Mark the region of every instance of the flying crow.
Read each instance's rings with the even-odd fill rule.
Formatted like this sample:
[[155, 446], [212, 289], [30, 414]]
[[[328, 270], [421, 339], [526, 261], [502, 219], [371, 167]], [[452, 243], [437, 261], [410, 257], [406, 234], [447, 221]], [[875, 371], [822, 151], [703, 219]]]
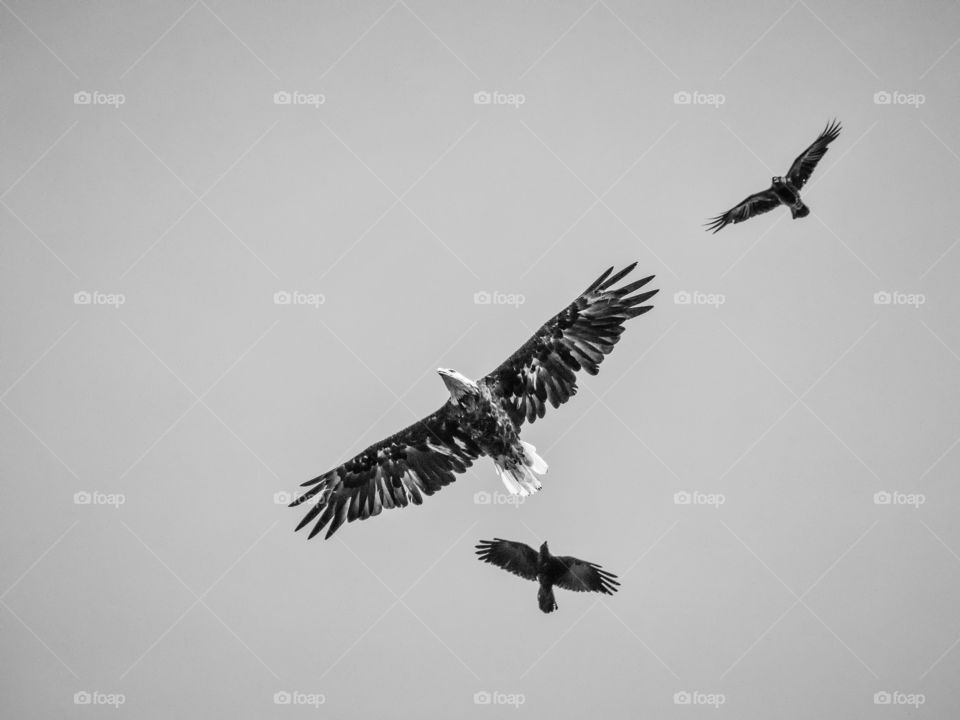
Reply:
[[479, 559], [497, 566], [523, 578], [539, 582], [538, 600], [540, 609], [547, 614], [558, 608], [553, 592], [554, 585], [564, 589], [580, 592], [590, 591], [611, 595], [618, 590], [619, 583], [614, 575], [604, 570], [598, 565], [572, 557], [551, 555], [546, 541], [541, 546], [539, 552], [523, 543], [496, 538], [492, 541], [481, 541], [476, 547]]
[[542, 487], [537, 475], [545, 474], [548, 466], [531, 445], [518, 438], [523, 421], [531, 423], [544, 416], [548, 402], [555, 408], [577, 393], [576, 372], [582, 370], [594, 376], [605, 355], [611, 352], [624, 329], [624, 322], [653, 308], [645, 304], [658, 290], [632, 294], [650, 282], [651, 276], [614, 288], [635, 267], [635, 263], [618, 272], [608, 269], [566, 308], [546, 323], [516, 352], [492, 372], [476, 382], [449, 368], [437, 370], [451, 396], [436, 412], [368, 448], [350, 460], [302, 484], [308, 489], [290, 505], [311, 504], [296, 530], [311, 524], [310, 539], [329, 525], [325, 538], [329, 538], [343, 523], [378, 515], [382, 510], [422, 503], [422, 495], [430, 495], [452, 482], [480, 456], [490, 456], [501, 479], [510, 493], [526, 496]]
[[807, 216], [810, 211], [801, 199], [799, 191], [809, 179], [820, 160], [828, 150], [828, 145], [838, 137], [842, 128], [839, 122], [835, 120], [828, 124], [815, 141], [800, 155], [795, 159], [785, 177], [773, 177], [771, 187], [761, 192], [749, 196], [736, 206], [725, 213], [712, 218], [706, 225], [708, 231], [717, 232], [728, 224], [735, 224], [774, 209], [780, 205], [788, 206], [794, 219]]

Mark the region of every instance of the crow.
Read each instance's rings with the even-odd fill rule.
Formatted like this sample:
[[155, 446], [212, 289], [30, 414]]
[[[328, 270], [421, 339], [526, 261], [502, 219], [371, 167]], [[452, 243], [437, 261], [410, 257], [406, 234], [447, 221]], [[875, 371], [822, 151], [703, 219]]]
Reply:
[[793, 219], [805, 217], [809, 214], [810, 210], [802, 201], [799, 191], [809, 179], [821, 158], [826, 154], [829, 144], [838, 137], [842, 128], [839, 122], [835, 120], [828, 124], [815, 141], [802, 153], [797, 157], [784, 177], [779, 176], [773, 177], [771, 187], [748, 197], [733, 208], [722, 214], [710, 219], [705, 226], [708, 231], [717, 232], [728, 224], [735, 224], [785, 205], [789, 207]]
[[482, 541], [475, 547], [480, 560], [493, 564], [525, 579], [537, 581], [540, 586], [538, 594], [539, 607], [546, 614], [558, 609], [553, 590], [554, 585], [564, 589], [580, 592], [590, 591], [611, 595], [618, 590], [619, 583], [614, 575], [604, 570], [598, 565], [568, 556], [553, 556], [549, 551], [547, 542], [543, 542], [538, 552], [526, 544], [497, 538], [491, 541]]

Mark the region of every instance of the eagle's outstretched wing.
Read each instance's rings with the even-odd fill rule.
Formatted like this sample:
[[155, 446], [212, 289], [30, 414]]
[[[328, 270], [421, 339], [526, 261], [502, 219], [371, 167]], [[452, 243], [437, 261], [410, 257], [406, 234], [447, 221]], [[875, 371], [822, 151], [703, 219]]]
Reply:
[[492, 541], [482, 541], [476, 545], [477, 554], [480, 560], [490, 563], [528, 580], [537, 580], [537, 569], [538, 553], [532, 548], [522, 543], [496, 538]]
[[482, 452], [463, 430], [457, 416], [457, 410], [447, 403], [439, 410], [390, 437], [371, 446], [347, 462], [303, 484], [310, 489], [292, 503], [291, 507], [312, 501], [312, 505], [297, 527], [296, 531], [315, 521], [309, 537], [313, 537], [330, 523], [325, 538], [329, 538], [343, 523], [378, 515], [384, 508], [406, 507], [410, 501], [418, 505], [422, 503], [422, 495], [430, 495], [454, 481], [456, 473], [463, 473]]
[[616, 575], [604, 570], [601, 566], [572, 557], [559, 557], [553, 559], [566, 567], [566, 573], [559, 577], [555, 584], [564, 589], [581, 592], [591, 591], [606, 594], [612, 594], [618, 590], [619, 583]]
[[612, 267], [605, 272], [565, 309], [542, 326], [519, 350], [481, 381], [494, 389], [515, 425], [520, 426], [524, 420], [531, 423], [545, 415], [547, 401], [556, 408], [577, 392], [575, 372], [582, 369], [593, 375], [598, 374], [598, 366], [618, 341], [625, 321], [649, 311], [653, 306], [643, 304], [659, 291], [654, 290], [630, 296], [655, 276], [650, 276], [617, 288], [611, 287], [635, 268], [634, 263], [611, 276]]
[[795, 159], [786, 176], [790, 183], [798, 190], [808, 181], [818, 163], [828, 150], [828, 145], [838, 137], [842, 128], [839, 121], [835, 120], [828, 124], [815, 141], [800, 155]]
[[715, 233], [727, 225], [741, 222], [757, 215], [762, 214], [774, 209], [780, 205], [780, 201], [770, 188], [761, 192], [751, 195], [725, 213], [710, 219], [705, 226], [708, 231]]

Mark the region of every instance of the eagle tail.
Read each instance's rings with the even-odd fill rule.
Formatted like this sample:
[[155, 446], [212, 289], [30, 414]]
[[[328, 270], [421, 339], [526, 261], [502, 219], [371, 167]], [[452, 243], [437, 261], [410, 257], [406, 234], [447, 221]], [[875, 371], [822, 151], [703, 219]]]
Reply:
[[545, 613], [550, 613], [558, 608], [554, 595], [552, 586], [547, 586], [541, 585], [538, 594], [538, 600], [540, 609]]
[[541, 475], [545, 474], [548, 469], [548, 465], [544, 459], [537, 454], [535, 446], [524, 441], [520, 441], [524, 451], [524, 460], [526, 465], [535, 473]]
[[514, 495], [527, 496], [541, 489], [542, 485], [537, 477], [546, 473], [549, 465], [536, 453], [535, 447], [531, 444], [521, 441], [524, 454], [522, 465], [503, 466], [499, 462], [495, 462], [495, 468], [500, 478], [509, 492]]
[[791, 207], [791, 212], [793, 220], [794, 219], [805, 217], [810, 214], [810, 209], [806, 205], [801, 202], [798, 207]]

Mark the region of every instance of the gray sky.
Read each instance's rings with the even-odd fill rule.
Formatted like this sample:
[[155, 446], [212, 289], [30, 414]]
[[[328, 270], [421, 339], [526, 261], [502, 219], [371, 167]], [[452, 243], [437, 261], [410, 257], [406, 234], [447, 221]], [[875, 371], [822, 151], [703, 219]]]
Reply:
[[[951, 717], [960, 712], [960, 526], [954, 521], [960, 500], [960, 305], [952, 282], [958, 269], [960, 10], [955, 3], [775, 2], [637, 4], [625, 2], [386, 2], [265, 5], [247, 2], [48, 4], [0, 1], [0, 606], [0, 711], [10, 717], [420, 717], [552, 716], [774, 718], [905, 716]], [[523, 432], [550, 464], [543, 491], [519, 507], [508, 504], [488, 459], [422, 505], [345, 527], [328, 543], [291, 532], [302, 514], [283, 502], [296, 486], [439, 406], [447, 397], [435, 367], [485, 375], [608, 266], [636, 261], [661, 289], [654, 311], [634, 321], [597, 377], [583, 377], [576, 398]], [[499, 535], [602, 563], [624, 583], [614, 598], [558, 592], [559, 613], [540, 614], [534, 585], [475, 561], [472, 544]], [[803, 194], [813, 214], [795, 223], [783, 209], [707, 236], [700, 224], [769, 184], [834, 116], [845, 126]]]

